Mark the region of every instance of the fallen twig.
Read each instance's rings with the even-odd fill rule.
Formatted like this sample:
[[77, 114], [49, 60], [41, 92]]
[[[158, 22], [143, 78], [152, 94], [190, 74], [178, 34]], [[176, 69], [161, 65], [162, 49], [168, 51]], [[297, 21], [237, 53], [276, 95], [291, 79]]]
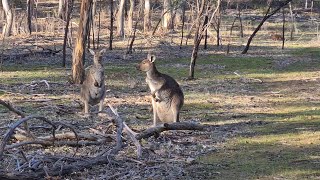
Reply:
[[2, 159], [3, 153], [4, 150], [6, 145], [10, 139], [13, 134], [15, 130], [20, 124], [25, 123], [29, 120], [32, 119], [38, 119], [43, 121], [49, 124], [53, 127], [52, 130], [53, 138], [55, 135], [55, 131], [56, 127], [52, 122], [48, 120], [44, 117], [40, 116], [28, 116], [24, 118], [23, 118], [11, 125], [10, 129], [7, 131], [0, 146], [0, 160]]

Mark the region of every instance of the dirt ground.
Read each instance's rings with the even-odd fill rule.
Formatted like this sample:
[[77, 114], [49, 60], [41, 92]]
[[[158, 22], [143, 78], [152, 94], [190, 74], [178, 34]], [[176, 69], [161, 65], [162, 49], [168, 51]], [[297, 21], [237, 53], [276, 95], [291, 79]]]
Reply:
[[[185, 95], [185, 103], [181, 113], [181, 121], [196, 122], [208, 126], [207, 131], [172, 131], [164, 132], [158, 137], [153, 137], [140, 141], [143, 148], [142, 158], [136, 157], [136, 146], [124, 135], [125, 146], [115, 157], [106, 163], [100, 164], [62, 176], [55, 176], [58, 179], [175, 179], [297, 179], [319, 178], [320, 173], [317, 169], [319, 160], [318, 156], [319, 138], [315, 138], [309, 145], [311, 149], [302, 149], [289, 152], [301, 156], [307, 154], [313, 157], [312, 161], [306, 158], [298, 159], [293, 155], [274, 164], [273, 160], [283, 156], [282, 152], [292, 148], [290, 145], [267, 149], [289, 137], [285, 143], [306, 147], [306, 143], [301, 136], [309, 138], [318, 133], [319, 115], [318, 111], [319, 99], [319, 42], [314, 34], [298, 34], [294, 41], [286, 41], [286, 48], [281, 51], [281, 43], [270, 40], [266, 32], [259, 34], [246, 55], [240, 54], [247, 37], [234, 41], [229, 55], [225, 53], [228, 40], [224, 40], [222, 46], [216, 48], [214, 38], [209, 41], [209, 50], [200, 49], [196, 70], [196, 80], [187, 81], [190, 56], [193, 48], [190, 44], [179, 49], [179, 32], [174, 32], [151, 38], [142, 35], [137, 38], [133, 54], [125, 55], [127, 42], [116, 39], [114, 45], [115, 49], [107, 52], [103, 58], [105, 68], [107, 91], [105, 105], [110, 104], [116, 108], [123, 119], [135, 132], [140, 132], [152, 125], [152, 115], [149, 91], [144, 80], [145, 74], [136, 70], [135, 65], [150, 52], [157, 56], [156, 64], [159, 70], [172, 76], [180, 83]], [[105, 138], [106, 142], [78, 148], [64, 145], [47, 146], [29, 145], [5, 151], [4, 158], [0, 163], [3, 171], [11, 171], [16, 173], [33, 172], [27, 165], [33, 162], [40, 162], [39, 166], [43, 166], [49, 169], [55, 166], [66, 166], [68, 157], [88, 160], [102, 153], [108, 153], [115, 145], [115, 128], [107, 118], [94, 115], [86, 118], [82, 112], [83, 106], [79, 99], [80, 86], [69, 83], [71, 71], [71, 50], [67, 49], [67, 68], [61, 68], [62, 54], [40, 53], [46, 50], [35, 48], [35, 44], [52, 49], [61, 47], [62, 36], [54, 34], [25, 36], [9, 38], [4, 42], [0, 76], [0, 98], [11, 103], [26, 114], [44, 116], [53, 122], [60, 122], [71, 125], [77, 132], [91, 134]], [[0, 105], [0, 128], [1, 142], [10, 125], [21, 118]], [[33, 134], [37, 137], [52, 135], [48, 125], [37, 119], [29, 122]], [[261, 162], [261, 155], [266, 154], [273, 162]], [[61, 127], [55, 133], [70, 132], [70, 128]], [[102, 37], [101, 47], [107, 48], [107, 37]], [[295, 165], [302, 173], [289, 173]], [[87, 52], [86, 65], [90, 64], [92, 58]], [[9, 144], [18, 143], [17, 139], [11, 139]], [[48, 86], [40, 80], [47, 80]], [[22, 160], [24, 155], [28, 161]], [[255, 155], [260, 149], [261, 154]], [[91, 111], [97, 110], [94, 106]]]

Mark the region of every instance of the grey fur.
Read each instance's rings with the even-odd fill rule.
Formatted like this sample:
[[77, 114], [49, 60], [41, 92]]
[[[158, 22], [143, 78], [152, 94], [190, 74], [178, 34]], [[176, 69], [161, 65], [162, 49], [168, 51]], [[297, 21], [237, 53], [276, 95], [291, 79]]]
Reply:
[[89, 113], [89, 105], [95, 105], [99, 103], [99, 111], [103, 111], [103, 102], [106, 95], [106, 88], [105, 83], [104, 68], [101, 62], [101, 57], [105, 51], [105, 49], [102, 50], [98, 52], [92, 51], [94, 50], [89, 49], [90, 53], [94, 56], [93, 61], [93, 65], [90, 66], [86, 68], [84, 80], [81, 86], [81, 91], [80, 93], [81, 99], [84, 104], [84, 113]]
[[136, 67], [140, 70], [146, 72], [147, 76], [146, 81], [151, 91], [152, 98], [153, 114], [153, 121], [154, 121], [153, 125], [155, 126], [161, 122], [164, 123], [179, 122], [179, 114], [184, 102], [184, 96], [182, 91], [178, 83], [171, 77], [165, 74], [158, 72], [154, 63], [155, 59], [155, 56], [148, 55], [147, 59], [144, 60]]

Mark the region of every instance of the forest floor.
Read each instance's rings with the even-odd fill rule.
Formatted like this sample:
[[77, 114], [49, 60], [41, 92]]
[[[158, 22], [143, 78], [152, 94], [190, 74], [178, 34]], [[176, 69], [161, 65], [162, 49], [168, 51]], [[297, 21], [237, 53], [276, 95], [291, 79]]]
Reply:
[[[135, 65], [150, 52], [156, 55], [156, 64], [160, 72], [168, 74], [175, 78], [182, 87], [185, 97], [185, 102], [181, 114], [181, 121], [195, 121], [209, 126], [210, 131], [173, 131], [162, 133], [160, 137], [141, 141], [143, 148], [143, 157], [137, 160], [134, 144], [128, 144], [116, 157], [114, 161], [62, 177], [69, 179], [320, 179], [320, 112], [319, 108], [320, 98], [319, 81], [320, 53], [319, 42], [315, 39], [308, 39], [286, 42], [285, 50], [281, 50], [281, 42], [267, 41], [254, 43], [247, 54], [241, 55], [242, 46], [232, 46], [230, 54], [226, 54], [226, 46], [217, 47], [210, 45], [206, 51], [201, 48], [195, 71], [195, 80], [187, 80], [192, 46], [184, 46], [180, 50], [178, 38], [171, 42], [154, 39], [138, 39], [135, 51], [130, 55], [125, 55], [125, 46], [119, 41], [115, 41], [114, 50], [107, 52], [103, 59], [105, 70], [107, 90], [105, 105], [110, 104], [117, 108], [120, 115], [133, 130], [138, 132], [152, 125], [152, 116], [149, 90], [144, 80], [145, 74], [136, 70]], [[72, 125], [78, 132], [94, 133], [98, 131], [102, 133], [114, 133], [106, 128], [110, 122], [104, 118], [93, 115], [88, 118], [83, 116], [81, 103], [79, 99], [80, 86], [69, 83], [71, 56], [69, 51], [67, 58], [67, 68], [61, 68], [62, 54], [50, 55], [31, 54], [30, 56], [16, 58], [15, 54], [29, 52], [34, 37], [21, 37], [17, 39], [7, 39], [7, 49], [0, 71], [0, 98], [9, 101], [28, 115], [42, 115], [55, 122], [62, 122]], [[65, 146], [42, 147], [38, 146], [28, 146], [23, 148], [28, 158], [40, 156], [41, 153], [55, 155], [72, 156], [77, 148]], [[93, 156], [106, 149], [110, 149], [116, 145], [114, 141], [101, 145], [80, 147], [76, 152], [76, 157]], [[1, 139], [11, 124], [20, 118], [0, 105], [0, 133]], [[14, 158], [8, 156], [0, 164], [3, 169], [9, 170], [16, 166]], [[43, 45], [52, 48], [51, 36], [38, 36]], [[49, 130], [36, 130], [32, 133], [39, 135], [50, 134]], [[30, 126], [44, 125], [39, 121], [31, 121]], [[87, 52], [86, 61], [90, 63], [92, 58]], [[45, 85], [41, 80], [49, 81], [50, 89]], [[25, 52], [24, 47], [29, 47]]]

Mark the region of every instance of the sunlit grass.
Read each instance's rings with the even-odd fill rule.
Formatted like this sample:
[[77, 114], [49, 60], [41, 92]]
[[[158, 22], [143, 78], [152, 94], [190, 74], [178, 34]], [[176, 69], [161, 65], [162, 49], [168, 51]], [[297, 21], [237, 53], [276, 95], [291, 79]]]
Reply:
[[[217, 179], [271, 179], [275, 178], [292, 179], [311, 179], [320, 176], [319, 166], [320, 122], [320, 117], [317, 79], [320, 74], [318, 70], [320, 63], [317, 58], [320, 56], [318, 48], [298, 48], [292, 43], [291, 48], [280, 53], [280, 60], [288, 60], [288, 65], [280, 69], [275, 66], [275, 62], [279, 60], [271, 55], [267, 56], [242, 56], [217, 55], [199, 56], [195, 70], [196, 80], [187, 81], [190, 58], [166, 59], [155, 61], [159, 71], [169, 75], [176, 79], [184, 90], [185, 98], [185, 103], [182, 109], [181, 116], [183, 120], [196, 120], [202, 123], [223, 126], [235, 124], [235, 132], [224, 131], [222, 137], [234, 133], [235, 135], [221, 143], [216, 152], [204, 155], [198, 159], [198, 162], [213, 165], [212, 170], [218, 172]], [[106, 98], [117, 106], [129, 106], [119, 110], [129, 122], [133, 121], [135, 127], [145, 127], [146, 123], [151, 123], [152, 115], [148, 110], [151, 102], [140, 100], [148, 96], [149, 90], [145, 82], [145, 73], [137, 70], [134, 62], [126, 63], [113, 63], [106, 62], [105, 70], [107, 89], [111, 91]], [[67, 70], [56, 67], [42, 66], [33, 67], [11, 66], [6, 68], [4, 72], [0, 72], [0, 82], [4, 85], [26, 84], [36, 80], [47, 80], [53, 82], [66, 82], [71, 70]], [[56, 95], [46, 95], [45, 98], [55, 99], [53, 104], [64, 104], [70, 106], [79, 95], [79, 88], [74, 86], [74, 92], [68, 92]], [[33, 96], [28, 94], [16, 95], [8, 94], [4, 91], [0, 91], [0, 97], [13, 98], [26, 113], [37, 111], [38, 104], [33, 102], [23, 102], [23, 96]], [[244, 133], [237, 129], [237, 124], [254, 122], [262, 122], [261, 124], [249, 126]], [[0, 112], [8, 111], [0, 106]], [[145, 122], [137, 125], [134, 121]], [[114, 94], [122, 97], [113, 97]], [[309, 91], [311, 87], [315, 91]], [[38, 111], [42, 113], [48, 112]]]
[[0, 72], [0, 82], [4, 84], [21, 83], [30, 83], [31, 81], [38, 80], [44, 80], [56, 82], [66, 81], [67, 77], [66, 72], [63, 70], [51, 69], [39, 70], [29, 69], [31, 70], [13, 71]]

